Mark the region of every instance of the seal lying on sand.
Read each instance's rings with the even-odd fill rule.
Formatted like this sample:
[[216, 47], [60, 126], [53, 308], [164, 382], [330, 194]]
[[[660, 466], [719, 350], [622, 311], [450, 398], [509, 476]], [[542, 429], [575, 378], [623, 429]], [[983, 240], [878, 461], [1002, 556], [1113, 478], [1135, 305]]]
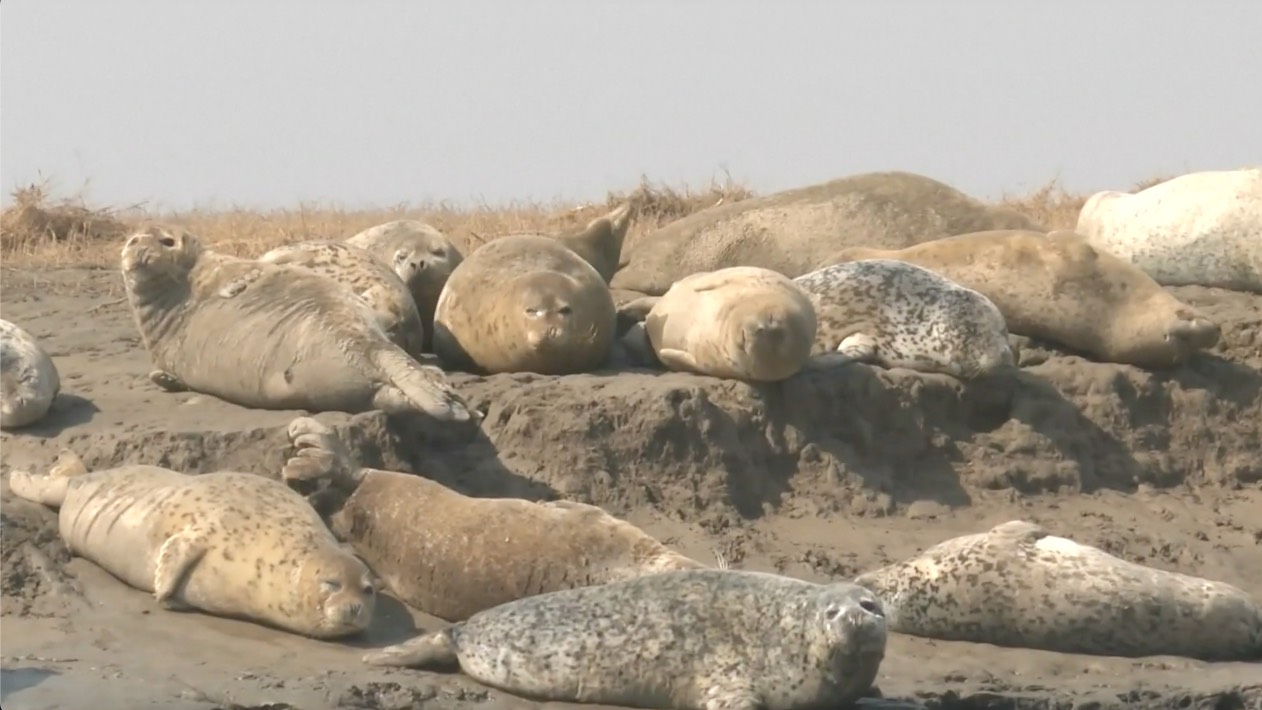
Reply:
[[157, 369], [149, 377], [167, 391], [194, 390], [243, 406], [265, 409], [360, 412], [378, 408], [389, 413], [422, 412], [441, 420], [467, 421], [471, 414], [438, 368], [421, 366], [387, 338], [368, 304], [327, 278], [298, 267], [271, 264], [219, 254], [204, 248], [196, 237], [185, 230], [154, 225], [133, 234], [122, 249], [122, 270], [132, 312], [143, 340]]
[[607, 284], [590, 264], [555, 239], [538, 235], [511, 235], [491, 241], [474, 251], [451, 274], [436, 305], [434, 350], [443, 362], [452, 367], [486, 373], [521, 372], [555, 375], [585, 372], [600, 368], [608, 359], [613, 342], [617, 317]]
[[1019, 230], [998, 230], [950, 237], [899, 250], [848, 248], [824, 261], [828, 264], [871, 259], [893, 259], [916, 264], [986, 296], [998, 307], [1012, 333], [1043, 339], [1080, 351], [1098, 360], [1149, 367], [1168, 367], [1184, 363], [1197, 351], [1214, 346], [1220, 335], [1220, 327], [1190, 306], [1176, 299], [1137, 267], [1089, 245], [1080, 235], [1066, 230], [1045, 234]]
[[282, 246], [268, 252], [258, 259], [263, 262], [302, 267], [336, 281], [366, 301], [374, 311], [379, 323], [391, 341], [413, 356], [419, 356], [424, 350], [424, 326], [409, 288], [393, 270], [368, 251], [341, 242], [321, 241], [309, 241]]
[[662, 297], [644, 297], [630, 303], [621, 311], [624, 315], [647, 310], [642, 323], [634, 324], [623, 338], [630, 351], [645, 359], [643, 352], [650, 348], [668, 369], [724, 378], [768, 382], [783, 380], [799, 372], [809, 357], [816, 335], [816, 313], [806, 293], [790, 279], [771, 270], [754, 267], [732, 267], [712, 272], [691, 275], [677, 282]]
[[60, 391], [60, 380], [59, 373], [52, 359], [31, 334], [7, 320], [0, 320], [0, 404], [0, 427], [7, 430], [23, 427], [38, 422], [46, 415]]
[[1124, 656], [1177, 655], [1208, 660], [1262, 660], [1262, 607], [1247, 594], [1231, 585], [1138, 565], [1049, 533], [1046, 529], [1026, 521], [1009, 521], [983, 533], [964, 536], [942, 542], [909, 559], [859, 576], [855, 581], [880, 596], [892, 631], [925, 637], [1077, 653]]
[[477, 612], [512, 600], [553, 591], [609, 582], [670, 570], [705, 568], [703, 564], [672, 551], [640, 529], [594, 506], [568, 501], [538, 503], [517, 499], [476, 498], [463, 495], [418, 475], [360, 468], [329, 428], [312, 418], [295, 418], [287, 430], [296, 452], [284, 468], [283, 479], [305, 485], [330, 485], [335, 511], [326, 518], [337, 537], [351, 544], [399, 599], [422, 611], [450, 621], [465, 619]]
[[1039, 229], [1038, 225], [1014, 211], [987, 206], [957, 190], [925, 176], [903, 172], [861, 174], [765, 196], [707, 208], [669, 224], [629, 245], [619, 270], [610, 282], [611, 287], [653, 295], [663, 294], [675, 282], [691, 274], [735, 266], [760, 266], [794, 278], [817, 268], [829, 254], [848, 247], [901, 248], [940, 237], [992, 229]]
[[1162, 285], [1199, 285], [1262, 293], [1262, 168], [1196, 172], [1176, 177], [1132, 194], [1114, 191], [1097, 192], [1082, 206], [1075, 230], [1095, 246], [1136, 265]]
[[424, 222], [416, 220], [396, 220], [369, 228], [346, 239], [346, 243], [366, 250], [391, 267], [409, 288], [423, 325], [424, 346], [428, 351], [432, 346], [433, 317], [437, 300], [450, 274], [463, 261], [463, 255], [442, 232]]
[[998, 308], [986, 297], [923, 268], [904, 262], [885, 259], [875, 259], [836, 264], [793, 279], [808, 295], [815, 309], [818, 325], [813, 354], [836, 352], [849, 359], [879, 364], [883, 367], [945, 373], [961, 379], [971, 379], [1016, 366], [1005, 321]]
[[367, 629], [375, 609], [375, 589], [368, 567], [341, 546], [302, 497], [278, 481], [253, 474], [229, 472], [187, 475], [156, 466], [134, 465], [88, 473], [79, 457], [65, 452], [49, 475], [38, 477], [24, 471], [13, 471], [9, 485], [17, 497], [59, 509], [59, 531], [70, 551], [93, 562], [132, 587], [152, 593], [166, 609], [197, 609], [213, 614], [252, 620], [315, 638], [338, 638]]
[[592, 265], [607, 284], [618, 268], [622, 247], [630, 224], [631, 210], [631, 202], [626, 202], [608, 213], [589, 222], [584, 229], [574, 233], [559, 235], [556, 239]]
[[495, 607], [445, 629], [364, 656], [369, 665], [427, 668], [455, 665], [481, 683], [533, 699], [682, 710], [791, 710], [846, 706], [869, 690], [885, 654], [886, 629], [880, 604], [873, 594], [850, 583], [816, 584], [778, 575], [743, 571], [695, 570], [670, 572], [605, 585], [548, 593]]

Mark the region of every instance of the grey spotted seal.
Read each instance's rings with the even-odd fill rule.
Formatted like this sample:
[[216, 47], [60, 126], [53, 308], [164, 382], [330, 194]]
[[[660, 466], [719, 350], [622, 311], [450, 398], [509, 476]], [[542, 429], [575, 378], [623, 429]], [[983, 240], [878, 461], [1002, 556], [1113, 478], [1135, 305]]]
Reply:
[[376, 606], [375, 581], [365, 563], [343, 549], [304, 498], [276, 480], [248, 473], [224, 472], [190, 475], [155, 466], [134, 464], [90, 473], [75, 454], [65, 451], [49, 474], [37, 476], [25, 471], [13, 471], [9, 484], [15, 496], [58, 509], [59, 533], [72, 553], [90, 560], [133, 588], [149, 592], [165, 610], [194, 609], [216, 615], [245, 619], [317, 638], [341, 638], [368, 628]]
[[1081, 235], [1063, 230], [1046, 233], [1018, 230], [996, 230], [944, 238], [898, 250], [848, 248], [825, 260], [828, 264], [870, 259], [893, 259], [918, 265], [986, 296], [1001, 310], [1010, 332], [1056, 343], [1099, 360], [1155, 368], [1177, 366], [1199, 351], [1213, 346], [1220, 336], [1220, 327], [1196, 309], [1176, 299], [1139, 268], [1087, 243]]
[[21, 428], [38, 422], [47, 414], [60, 391], [60, 376], [56, 365], [34, 336], [9, 321], [0, 319], [0, 410], [0, 428], [7, 430]]
[[1007, 325], [999, 309], [988, 298], [919, 266], [889, 259], [875, 259], [836, 264], [798, 277], [793, 281], [806, 292], [815, 309], [818, 325], [812, 355], [836, 353], [848, 360], [878, 364], [887, 368], [905, 368], [925, 372], [946, 373], [962, 380], [983, 377], [1015, 367], [1015, 358], [1009, 343]]
[[453, 271], [440, 296], [435, 310], [434, 349], [442, 362], [455, 368], [484, 373], [523, 372], [552, 375], [587, 372], [605, 365], [612, 349], [617, 316], [608, 287], [594, 267], [555, 239], [544, 236], [523, 234], [500, 237], [476, 249]]
[[761, 266], [794, 278], [816, 269], [829, 254], [848, 247], [900, 248], [940, 237], [991, 229], [1041, 229], [1027, 217], [1007, 209], [989, 206], [935, 179], [907, 172], [882, 172], [860, 174], [769, 195], [710, 207], [673, 222], [627, 245], [618, 271], [610, 282], [612, 288], [660, 296], [675, 282], [691, 274], [735, 266]]
[[978, 534], [962, 536], [942, 542], [909, 559], [857, 576], [856, 583], [873, 591], [883, 602], [890, 631], [945, 640], [957, 640], [1076, 653], [1123, 656], [1177, 655], [1208, 660], [1262, 660], [1262, 609], [1256, 600], [1232, 585], [1139, 565], [1057, 535], [1034, 523], [1014, 520]]
[[366, 655], [363, 660], [370, 665], [427, 668], [457, 665], [464, 673], [489, 686], [533, 699], [680, 710], [797, 710], [845, 706], [868, 692], [883, 660], [887, 639], [882, 607], [874, 594], [850, 583], [817, 584], [773, 574], [730, 570], [689, 570], [663, 573], [599, 586], [560, 591], [511, 602], [476, 614], [463, 622]]
[[424, 346], [427, 351], [432, 348], [433, 317], [438, 298], [449, 276], [463, 259], [463, 254], [443, 232], [421, 220], [393, 220], [367, 229], [343, 240], [348, 244], [365, 249], [390, 266], [409, 288], [421, 319], [424, 332]]
[[290, 423], [288, 432], [294, 453], [283, 469], [282, 478], [295, 488], [315, 489], [310, 497], [338, 538], [350, 544], [398, 598], [420, 611], [451, 621], [462, 620], [478, 612], [512, 600], [558, 590], [622, 580], [663, 571], [705, 568], [704, 564], [677, 553], [632, 524], [613, 517], [599, 507], [566, 500], [547, 502], [465, 496], [423, 476], [361, 467], [327, 426], [307, 416]]
[[409, 288], [396, 272], [367, 250], [344, 243], [331, 241], [307, 241], [277, 247], [258, 258], [262, 262], [301, 267], [336, 281], [366, 301], [376, 314], [378, 321], [390, 340], [414, 357], [420, 356], [424, 349], [424, 326]]
[[768, 269], [756, 267], [731, 267], [711, 272], [690, 275], [677, 282], [661, 297], [643, 297], [624, 306], [622, 315], [645, 313], [642, 322], [634, 324], [622, 338], [629, 351], [645, 361], [644, 350], [650, 350], [667, 369], [723, 378], [765, 382], [781, 381], [799, 372], [810, 357], [817, 330], [816, 312], [806, 293], [789, 278]]
[[1115, 191], [1101, 191], [1090, 196], [1081, 209], [1075, 230], [1093, 245], [1137, 266], [1162, 285], [1198, 285], [1262, 293], [1262, 168], [1206, 171], [1184, 174], [1131, 194]]
[[195, 390], [249, 408], [357, 412], [378, 409], [391, 413], [420, 412], [440, 420], [468, 421], [471, 413], [438, 368], [420, 365], [386, 337], [368, 303], [326, 278], [302, 268], [267, 263], [220, 254], [204, 247], [196, 236], [180, 227], [149, 225], [129, 237], [122, 250], [121, 266], [130, 307], [146, 348], [157, 369], [150, 374], [151, 381], [169, 391]]

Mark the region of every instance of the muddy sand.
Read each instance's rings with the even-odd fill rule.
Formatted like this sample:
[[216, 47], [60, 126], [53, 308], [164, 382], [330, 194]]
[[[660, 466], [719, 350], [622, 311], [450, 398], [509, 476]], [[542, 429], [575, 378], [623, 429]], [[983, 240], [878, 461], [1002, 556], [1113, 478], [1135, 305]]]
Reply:
[[[1023, 341], [1021, 373], [1003, 381], [965, 386], [950, 378], [856, 365], [765, 386], [643, 370], [570, 377], [452, 375], [462, 393], [487, 415], [481, 428], [390, 422], [379, 413], [318, 415], [345, 436], [366, 465], [416, 472], [472, 495], [578, 499], [605, 507], [700, 560], [717, 548], [736, 566], [822, 580], [846, 578], [951, 538], [1020, 517], [1139, 563], [1226, 581], [1262, 596], [1262, 296], [1191, 287], [1172, 290], [1224, 325], [1223, 343], [1183, 368], [1161, 373], [1101, 364]], [[373, 708], [488, 708], [537, 706], [458, 675], [368, 668], [359, 661], [362, 648], [395, 642], [440, 624], [383, 595], [376, 624], [365, 637], [346, 643], [317, 642], [240, 621], [166, 611], [83, 559], [72, 559], [58, 539], [53, 512], [10, 496], [8, 470], [46, 467], [63, 447], [76, 451], [91, 468], [144, 462], [192, 472], [234, 469], [275, 476], [286, 457], [285, 425], [300, 413], [247, 410], [202, 395], [162, 393], [144, 377], [150, 368], [113, 270], [75, 270], [4, 272], [3, 314], [40, 338], [60, 367], [64, 391], [46, 422], [21, 434], [3, 434], [3, 589], [1, 702], [6, 710], [50, 708]], [[1172, 657], [1135, 659], [1081, 656], [892, 635], [878, 683], [883, 698], [862, 701], [870, 708], [1262, 708], [1262, 664], [1208, 663]]]

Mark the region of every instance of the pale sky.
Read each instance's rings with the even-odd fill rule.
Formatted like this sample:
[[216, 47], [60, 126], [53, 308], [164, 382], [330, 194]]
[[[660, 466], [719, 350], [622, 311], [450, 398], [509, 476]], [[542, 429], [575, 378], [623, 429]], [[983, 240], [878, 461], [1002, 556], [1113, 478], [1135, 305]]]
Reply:
[[1058, 175], [1070, 190], [1124, 189], [1151, 175], [1237, 167], [1262, 161], [1262, 0], [1145, 1], [719, 0], [393, 0], [7, 0], [0, 8], [0, 184], [4, 192], [44, 176], [98, 204], [289, 206], [301, 201], [331, 201], [349, 207], [440, 201], [585, 200], [637, 185], [641, 174], [669, 184], [702, 186], [724, 172], [763, 193], [867, 171], [900, 169], [927, 174], [981, 198], [1033, 188]]

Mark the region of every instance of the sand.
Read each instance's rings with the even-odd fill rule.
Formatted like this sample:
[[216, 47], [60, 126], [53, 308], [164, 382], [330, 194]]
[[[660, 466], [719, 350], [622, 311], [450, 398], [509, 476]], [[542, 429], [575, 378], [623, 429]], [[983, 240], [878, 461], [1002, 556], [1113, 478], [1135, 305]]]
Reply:
[[[819, 581], [846, 577], [917, 552], [942, 540], [1021, 517], [1138, 563], [1227, 581], [1262, 596], [1262, 296], [1185, 286], [1171, 290], [1224, 324], [1223, 343], [1184, 367], [1161, 373], [1087, 361], [1025, 340], [1019, 376], [965, 386], [949, 377], [855, 365], [763, 386], [645, 370], [563, 377], [451, 375], [459, 390], [487, 415], [481, 429], [397, 423], [378, 413], [317, 415], [345, 436], [366, 465], [420, 473], [468, 494], [573, 499], [601, 505], [700, 560], [719, 550], [737, 567], [780, 572]], [[234, 469], [275, 476], [286, 457], [285, 424], [301, 413], [248, 410], [203, 395], [163, 393], [145, 379], [150, 367], [113, 270], [4, 271], [1, 314], [39, 337], [61, 369], [63, 393], [46, 421], [22, 433], [3, 433], [3, 592], [0, 631], [0, 701], [6, 710], [109, 708], [486, 708], [537, 706], [458, 675], [368, 668], [358, 661], [363, 648], [394, 642], [441, 624], [385, 596], [372, 631], [349, 643], [317, 642], [235, 620], [167, 611], [84, 560], [71, 558], [57, 536], [54, 512], [12, 497], [6, 480], [12, 468], [44, 469], [64, 447], [76, 451], [91, 468], [146, 462], [192, 472]], [[877, 683], [884, 698], [862, 701], [869, 708], [1262, 708], [1262, 664], [1208, 663], [1172, 657], [1133, 659], [1083, 656], [893, 636]]]

